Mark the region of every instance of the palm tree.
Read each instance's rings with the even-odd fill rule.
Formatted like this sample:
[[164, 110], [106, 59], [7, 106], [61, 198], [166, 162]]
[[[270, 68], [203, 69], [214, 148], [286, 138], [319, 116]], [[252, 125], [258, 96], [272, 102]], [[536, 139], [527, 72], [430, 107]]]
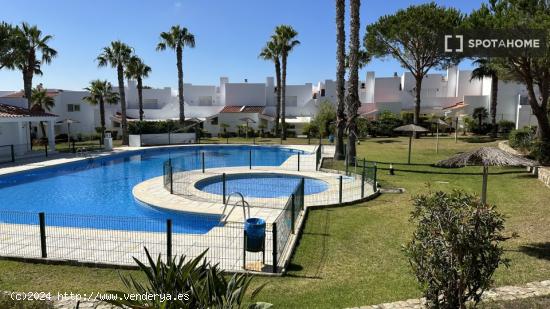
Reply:
[[[368, 51], [364, 49], [360, 49], [358, 53], [359, 64], [358, 65], [359, 69], [363, 69], [371, 60], [371, 56], [368, 52]], [[349, 55], [346, 55], [345, 62], [345, 68], [349, 68]]]
[[347, 112], [348, 144], [347, 151], [348, 163], [352, 163], [355, 162], [356, 152], [357, 124], [356, 123], [357, 115], [360, 104], [358, 93], [359, 88], [358, 83], [359, 59], [359, 48], [360, 8], [360, 0], [350, 0], [350, 40], [349, 44], [350, 48], [349, 55], [349, 87], [346, 104]]
[[124, 145], [128, 145], [128, 131], [126, 111], [126, 105], [124, 83], [124, 73], [131, 59], [133, 51], [131, 47], [120, 41], [112, 41], [110, 46], [104, 47], [102, 53], [97, 58], [99, 68], [100, 67], [104, 67], [109, 65], [117, 70], [118, 84], [121, 107], [121, 122], [123, 142]]
[[179, 113], [179, 120], [182, 125], [185, 120], [184, 107], [183, 76], [182, 61], [184, 47], [187, 46], [193, 48], [195, 47], [195, 36], [189, 32], [187, 28], [176, 25], [171, 27], [170, 31], [160, 33], [160, 41], [157, 45], [157, 50], [162, 51], [168, 48], [176, 51], [178, 76], [178, 83]]
[[275, 127], [275, 132], [279, 132], [280, 111], [281, 107], [280, 103], [281, 101], [281, 63], [280, 59], [281, 55], [281, 49], [276, 40], [274, 36], [272, 36], [271, 40], [267, 42], [265, 47], [262, 50], [259, 57], [265, 60], [273, 61], [275, 66], [276, 84], [276, 104]]
[[483, 121], [483, 120], [487, 118], [488, 117], [488, 113], [485, 107], [478, 107], [473, 110], [472, 118], [479, 120], [478, 121], [478, 128], [481, 132]]
[[498, 72], [491, 64], [490, 60], [486, 59], [478, 59], [474, 62], [478, 67], [472, 71], [471, 77], [470, 81], [474, 79], [482, 80], [484, 78], [491, 78], [491, 94], [490, 113], [491, 117], [492, 131], [491, 136], [496, 137], [498, 129], [496, 122], [497, 107], [498, 85]]
[[92, 105], [99, 105], [100, 113], [101, 140], [104, 141], [105, 123], [105, 103], [112, 104], [117, 104], [119, 97], [116, 93], [112, 91], [111, 83], [105, 80], [103, 81], [98, 79], [90, 82], [89, 86], [84, 89], [89, 92], [89, 96], [84, 97], [84, 101]]
[[0, 69], [6, 68], [13, 69], [13, 64], [15, 52], [15, 39], [16, 31], [15, 33], [16, 28], [9, 24], [4, 22], [0, 22]]
[[23, 22], [20, 27], [15, 27], [14, 48], [14, 56], [11, 66], [21, 71], [23, 75], [24, 89], [24, 94], [27, 99], [28, 107], [30, 110], [32, 99], [32, 81], [35, 74], [42, 76], [41, 65], [51, 63], [52, 59], [57, 55], [57, 51], [52, 48], [48, 45], [53, 36], [49, 35], [43, 35], [42, 31], [35, 25], [31, 26], [27, 23]]
[[337, 46], [337, 53], [336, 51], [337, 61], [336, 83], [337, 101], [336, 138], [334, 160], [340, 160], [344, 159], [344, 133], [346, 125], [345, 102], [345, 80], [346, 62], [345, 39], [345, 31], [344, 27], [345, 19], [345, 0], [336, 0], [336, 16], [337, 34], [336, 38]]
[[[38, 111], [43, 112], [50, 111], [55, 106], [55, 102], [54, 98], [47, 95], [46, 89], [36, 88], [31, 90], [31, 97], [32, 105], [30, 109], [33, 111]], [[46, 133], [44, 123], [40, 121], [41, 132], [43, 137], [46, 137]], [[53, 136], [49, 138], [54, 138]]]
[[289, 54], [293, 49], [293, 48], [301, 43], [294, 38], [299, 34], [290, 26], [288, 25], [280, 25], [276, 27], [275, 32], [274, 38], [280, 47], [281, 53], [281, 62], [282, 66], [281, 81], [282, 90], [281, 88], [281, 120], [282, 132], [281, 137], [284, 141], [286, 138], [286, 123], [285, 119], [286, 107], [286, 77], [287, 59]]
[[143, 121], [143, 113], [144, 115], [143, 106], [143, 97], [142, 93], [143, 87], [143, 78], [147, 78], [151, 72], [151, 68], [144, 63], [138, 56], [133, 56], [130, 61], [126, 71], [127, 78], [132, 78], [137, 80], [138, 101], [139, 107], [139, 117], [140, 121]]

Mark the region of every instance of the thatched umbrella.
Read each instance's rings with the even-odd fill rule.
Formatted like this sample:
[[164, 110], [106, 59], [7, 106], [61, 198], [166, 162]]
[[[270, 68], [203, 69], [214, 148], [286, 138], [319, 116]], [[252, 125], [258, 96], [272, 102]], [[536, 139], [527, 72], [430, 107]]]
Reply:
[[436, 153], [438, 153], [439, 145], [439, 128], [440, 126], [447, 127], [450, 125], [446, 123], [446, 122], [438, 118], [430, 122], [437, 124], [436, 125]]
[[246, 139], [248, 139], [249, 123], [249, 122], [252, 123], [256, 123], [256, 121], [249, 117], [245, 117], [245, 118], [238, 119], [244, 122], [246, 122]]
[[57, 121], [58, 124], [67, 124], [68, 134], [68, 143], [70, 143], [70, 137], [71, 133], [70, 132], [70, 128], [71, 124], [76, 123], [80, 123], [79, 121], [68, 118], [60, 121]]
[[411, 132], [410, 139], [409, 137], [408, 152], [408, 164], [412, 163], [411, 162], [411, 158], [412, 140], [413, 135], [417, 132], [425, 132], [429, 131], [425, 128], [414, 124], [408, 124], [410, 125], [406, 125], [395, 128], [394, 131]]
[[445, 160], [440, 161], [435, 165], [443, 167], [452, 167], [477, 166], [483, 166], [482, 202], [484, 205], [486, 201], [488, 170], [488, 166], [536, 166], [537, 162], [510, 153], [494, 147], [483, 147], [474, 151], [466, 152], [455, 155]]

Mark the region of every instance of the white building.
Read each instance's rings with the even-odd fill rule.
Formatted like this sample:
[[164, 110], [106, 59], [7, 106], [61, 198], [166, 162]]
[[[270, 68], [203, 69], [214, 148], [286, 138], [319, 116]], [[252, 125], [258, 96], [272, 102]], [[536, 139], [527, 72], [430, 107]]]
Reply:
[[[255, 129], [271, 130], [274, 125], [276, 106], [276, 89], [273, 77], [268, 77], [265, 82], [254, 83], [244, 82], [230, 82], [228, 78], [222, 76], [218, 85], [202, 85], [184, 84], [185, 114], [187, 118], [197, 118], [204, 121], [204, 129], [215, 136], [221, 132], [220, 124], [227, 124], [229, 132], [236, 132], [239, 125], [249, 122], [249, 126]], [[421, 113], [457, 116], [471, 115], [475, 107], [489, 108], [491, 89], [491, 82], [490, 78], [470, 81], [471, 71], [461, 71], [454, 67], [450, 67], [445, 74], [430, 74], [423, 80], [421, 96]], [[359, 97], [362, 103], [360, 113], [373, 117], [385, 110], [397, 113], [404, 111], [413, 111], [415, 82], [413, 76], [408, 72], [390, 77], [376, 77], [374, 72], [367, 72], [364, 80], [360, 81]], [[326, 80], [317, 84], [287, 85], [286, 94], [286, 119], [291, 131], [302, 135], [301, 127], [313, 118], [321, 101], [326, 100], [336, 104], [336, 86], [334, 80]], [[72, 134], [93, 134], [99, 125], [99, 108], [88, 104], [82, 99], [87, 95], [87, 91], [74, 91], [50, 89], [47, 93], [55, 99], [55, 106], [50, 112], [58, 116], [58, 122], [68, 119], [76, 121], [71, 127]], [[517, 128], [536, 123], [526, 99], [526, 90], [522, 84], [499, 81], [497, 118], [515, 122]], [[179, 108], [176, 90], [167, 87], [158, 89], [143, 89], [144, 107], [145, 120], [179, 119]], [[139, 117], [137, 89], [135, 81], [129, 81], [126, 87], [127, 114], [131, 122]], [[27, 105], [21, 91], [0, 91], [0, 103], [23, 107]], [[119, 130], [120, 114], [120, 104], [106, 107], [107, 130]], [[59, 123], [55, 125], [55, 134], [67, 133], [67, 124]], [[7, 142], [0, 140], [0, 146]]]

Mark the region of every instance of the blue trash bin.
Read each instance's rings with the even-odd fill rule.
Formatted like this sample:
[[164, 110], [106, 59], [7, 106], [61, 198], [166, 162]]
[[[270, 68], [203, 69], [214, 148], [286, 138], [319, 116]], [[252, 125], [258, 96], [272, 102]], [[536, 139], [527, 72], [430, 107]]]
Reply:
[[331, 144], [334, 143], [334, 135], [330, 134], [332, 135], [329, 135], [329, 141]]
[[259, 252], [263, 250], [266, 232], [265, 231], [266, 227], [266, 223], [264, 219], [258, 218], [250, 218], [246, 220], [244, 227], [246, 234], [246, 250], [250, 252]]

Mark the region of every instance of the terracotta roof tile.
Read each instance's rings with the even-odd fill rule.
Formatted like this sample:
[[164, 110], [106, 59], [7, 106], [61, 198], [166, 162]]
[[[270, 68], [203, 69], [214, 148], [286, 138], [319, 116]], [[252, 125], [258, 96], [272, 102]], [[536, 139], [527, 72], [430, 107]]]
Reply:
[[11, 105], [3, 104], [0, 103], [0, 118], [11, 118], [34, 117], [57, 117], [57, 115], [40, 111], [33, 111], [23, 108]]
[[222, 113], [261, 113], [264, 111], [265, 107], [263, 106], [226, 106], [219, 112]]
[[[4, 98], [23, 98], [24, 96], [24, 92], [22, 91], [18, 91], [20, 92], [15, 92], [8, 95], [4, 96]], [[46, 95], [49, 97], [54, 97], [58, 95], [60, 91], [58, 90], [46, 90]]]

